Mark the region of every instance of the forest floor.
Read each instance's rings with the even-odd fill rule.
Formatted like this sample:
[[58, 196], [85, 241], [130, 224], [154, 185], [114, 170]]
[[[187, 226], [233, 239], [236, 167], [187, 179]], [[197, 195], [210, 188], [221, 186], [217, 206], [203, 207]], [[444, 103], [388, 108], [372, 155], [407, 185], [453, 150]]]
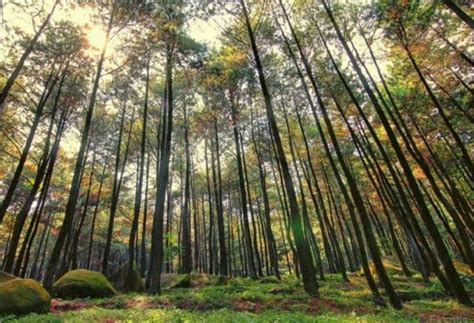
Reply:
[[[312, 299], [304, 293], [301, 283], [292, 277], [285, 276], [280, 283], [270, 277], [257, 280], [238, 278], [229, 279], [227, 285], [220, 286], [210, 285], [208, 280], [194, 279], [192, 288], [180, 288], [165, 290], [160, 296], [152, 296], [145, 294], [124, 294], [105, 299], [52, 300], [51, 313], [42, 315], [31, 314], [23, 317], [0, 317], [0, 321], [19, 322], [143, 322], [151, 321], [158, 322], [420, 322], [474, 322], [474, 310], [461, 305], [444, 293], [440, 284], [433, 279], [428, 286], [416, 275], [410, 279], [396, 273], [391, 273], [391, 278], [400, 296], [404, 302], [404, 308], [400, 311], [387, 307], [376, 306], [372, 300], [364, 277], [357, 273], [349, 274], [350, 282], [344, 282], [338, 274], [328, 274], [320, 284], [320, 299]], [[468, 272], [463, 278], [472, 296], [474, 296], [474, 279]]]

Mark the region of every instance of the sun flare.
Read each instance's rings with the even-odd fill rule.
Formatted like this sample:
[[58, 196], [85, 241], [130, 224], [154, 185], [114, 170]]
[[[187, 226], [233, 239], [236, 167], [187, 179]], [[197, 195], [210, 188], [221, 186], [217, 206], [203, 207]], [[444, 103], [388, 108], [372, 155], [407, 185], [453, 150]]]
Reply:
[[101, 50], [105, 44], [106, 40], [106, 32], [99, 26], [92, 26], [87, 29], [86, 33], [88, 42], [91, 47], [92, 50], [95, 51]]

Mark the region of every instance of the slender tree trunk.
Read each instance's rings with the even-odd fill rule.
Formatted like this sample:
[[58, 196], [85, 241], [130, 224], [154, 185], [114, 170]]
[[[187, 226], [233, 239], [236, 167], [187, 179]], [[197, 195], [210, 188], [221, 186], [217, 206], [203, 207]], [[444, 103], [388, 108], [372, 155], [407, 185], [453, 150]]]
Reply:
[[91, 263], [92, 249], [94, 238], [95, 228], [98, 212], [103, 185], [105, 177], [105, 172], [107, 168], [108, 160], [108, 155], [105, 159], [104, 164], [100, 178], [99, 188], [98, 189], [96, 205], [95, 206], [91, 225], [91, 229], [89, 241], [87, 257], [86, 268], [90, 270], [91, 268]]
[[190, 224], [191, 220], [190, 213], [190, 191], [191, 169], [191, 162], [189, 142], [189, 128], [186, 103], [184, 103], [184, 130], [185, 152], [185, 158], [184, 201], [182, 213], [182, 241], [183, 251], [181, 255], [181, 265], [180, 272], [186, 274], [191, 273], [192, 269], [191, 225]]
[[97, 149], [95, 146], [93, 153], [93, 157], [91, 166], [91, 170], [89, 175], [89, 179], [87, 191], [84, 203], [83, 210], [81, 217], [79, 221], [78, 227], [75, 232], [72, 242], [71, 251], [69, 259], [71, 269], [77, 269], [78, 265], [77, 255], [79, 246], [78, 247], [82, 229], [86, 218], [89, 204], [95, 170], [95, 167], [97, 155]]
[[209, 219], [209, 233], [207, 237], [208, 238], [209, 262], [208, 273], [212, 274], [213, 272], [214, 257], [213, 256], [213, 234], [214, 214], [214, 210], [212, 200], [212, 195], [210, 181], [209, 171], [208, 152], [208, 140], [206, 136], [205, 141], [205, 158], [206, 172], [207, 188]]
[[246, 161], [244, 148], [240, 133], [241, 132], [237, 129], [239, 133], [238, 137], [242, 159], [243, 173], [245, 181], [247, 197], [248, 199], [250, 215], [250, 219], [252, 226], [253, 235], [252, 239], [253, 245], [253, 253], [255, 257], [256, 262], [255, 264], [256, 268], [256, 272], [258, 276], [263, 276], [260, 252], [258, 247], [257, 230], [255, 222], [256, 222], [254, 212], [252, 205], [252, 199], [249, 182], [248, 177]]
[[[57, 110], [59, 98], [61, 94], [61, 90], [65, 75], [65, 73], [61, 80], [54, 104], [51, 119], [41, 160], [35, 178], [33, 185], [28, 195], [24, 204], [15, 218], [13, 230], [9, 243], [8, 251], [5, 258], [4, 269], [7, 272], [12, 272], [16, 252], [22, 231], [29, 212], [47, 172], [47, 167], [51, 159], [51, 155], [57, 151], [62, 132], [62, 119], [59, 123], [58, 130], [53, 146], [50, 152], [52, 131]], [[19, 275], [24, 254], [27, 242], [30, 232], [28, 232], [25, 238], [24, 248], [20, 252], [14, 274]], [[30, 225], [31, 231], [34, 227]], [[32, 219], [32, 225], [34, 222]]]
[[[16, 169], [2, 203], [0, 206], [0, 223], [2, 222], [13, 199], [17, 187], [20, 181], [21, 175], [37, 130], [41, 120], [44, 108], [47, 102], [49, 97], [53, 92], [54, 87], [58, 79], [58, 75], [53, 76], [54, 65], [50, 74], [45, 84], [43, 92], [37, 105], [32, 125], [31, 126], [30, 131], [23, 149]], [[65, 73], [64, 72], [62, 79], [63, 81]]]
[[147, 262], [146, 251], [146, 238], [147, 224], [148, 206], [149, 184], [150, 159], [151, 160], [149, 152], [147, 155], [146, 171], [145, 180], [145, 195], [144, 206], [142, 226], [142, 235], [140, 249], [141, 258], [140, 259], [140, 276], [145, 277], [146, 266]]
[[235, 147], [236, 151], [236, 158], [239, 182], [240, 195], [241, 199], [242, 218], [243, 228], [243, 235], [246, 251], [248, 269], [248, 273], [250, 277], [254, 279], [257, 278], [257, 274], [255, 265], [254, 260], [254, 253], [251, 240], [250, 233], [250, 227], [248, 217], [249, 215], [247, 201], [247, 194], [245, 186], [245, 180], [243, 171], [242, 158], [239, 135], [237, 127], [237, 119], [235, 109], [235, 107], [232, 107], [233, 120], [234, 124], [233, 130]]
[[133, 272], [136, 267], [135, 262], [135, 252], [136, 240], [138, 236], [138, 230], [142, 196], [143, 184], [145, 170], [146, 146], [146, 141], [148, 105], [149, 85], [149, 74], [151, 57], [148, 57], [147, 62], [146, 71], [145, 92], [141, 141], [141, 148], [139, 157], [140, 161], [138, 169], [138, 175], [135, 196], [134, 210], [132, 224], [129, 241], [128, 254], [129, 258], [128, 261], [127, 278], [125, 282], [125, 290], [132, 291], [136, 291], [138, 287], [133, 277]]
[[150, 269], [149, 275], [151, 275], [150, 284], [150, 293], [155, 294], [160, 293], [162, 264], [163, 262], [163, 222], [165, 195], [169, 177], [169, 163], [171, 152], [171, 146], [173, 119], [173, 99], [172, 76], [173, 65], [172, 58], [174, 46], [167, 46], [166, 74], [167, 100], [165, 107], [167, 111], [166, 138], [164, 135], [162, 138], [164, 142], [164, 149], [160, 159], [160, 168], [157, 177], [157, 190], [151, 244], [151, 257], [155, 258], [153, 265]]
[[436, 247], [440, 259], [446, 272], [446, 276], [457, 299], [462, 303], [468, 305], [472, 304], [470, 298], [465, 289], [454, 266], [438, 229], [430, 214], [429, 210], [407, 160], [404, 155], [395, 135], [378, 101], [370, 87], [355, 58], [343, 36], [341, 31], [326, 1], [322, 0], [324, 8], [336, 32], [338, 38], [345, 50], [353, 67], [357, 74], [376, 111], [383, 125], [385, 130], [404, 172], [418, 206], [420, 209], [420, 214]]
[[124, 103], [124, 109], [122, 113], [117, 149], [114, 172], [114, 179], [111, 199], [109, 219], [108, 224], [106, 241], [103, 254], [101, 270], [104, 275], [108, 275], [108, 265], [109, 257], [113, 234], [114, 222], [119, 200], [125, 169], [128, 160], [131, 137], [134, 121], [134, 116], [135, 110], [133, 110], [127, 135], [127, 140], [122, 165], [120, 165], [120, 156], [125, 117], [126, 106]]
[[464, 22], [472, 29], [474, 29], [474, 20], [456, 4], [454, 1], [450, 0], [441, 0], [446, 6]]
[[257, 145], [252, 122], [252, 139], [254, 147], [255, 152], [257, 157], [257, 161], [259, 172], [260, 186], [262, 193], [264, 208], [264, 229], [268, 245], [269, 252], [270, 264], [272, 268], [273, 273], [277, 278], [281, 280], [278, 265], [278, 260], [277, 249], [275, 239], [271, 227], [271, 221], [270, 214], [271, 212], [267, 189], [266, 180], [266, 174], [265, 169], [263, 164], [263, 160]]
[[85, 153], [85, 151], [90, 134], [91, 123], [101, 76], [109, 37], [112, 28], [113, 18], [113, 14], [111, 14], [108, 24], [106, 35], [106, 40], [99, 59], [97, 70], [88, 107], [83, 130], [80, 147], [75, 166], [73, 178], [63, 221], [50, 258], [44, 279], [44, 286], [48, 289], [52, 286], [55, 276], [61, 253], [63, 249], [67, 236], [71, 232], [79, 194], [80, 186], [80, 176], [82, 169]]
[[251, 45], [254, 58], [265, 103], [266, 112], [272, 135], [274, 139], [277, 150], [277, 158], [282, 170], [291, 212], [293, 234], [295, 238], [296, 249], [302, 274], [304, 288], [307, 293], [318, 298], [318, 283], [316, 279], [316, 271], [311, 253], [303, 234], [303, 229], [302, 220], [299, 211], [295, 190], [284, 151], [273, 110], [273, 106], [271, 96], [266, 81], [256, 42], [247, 10], [244, 0], [240, 0]]

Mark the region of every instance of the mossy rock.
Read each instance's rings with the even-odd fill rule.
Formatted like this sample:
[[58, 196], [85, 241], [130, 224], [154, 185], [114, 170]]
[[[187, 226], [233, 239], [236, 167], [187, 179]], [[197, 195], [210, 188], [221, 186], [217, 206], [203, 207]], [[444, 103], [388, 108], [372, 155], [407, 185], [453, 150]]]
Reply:
[[274, 276], [267, 276], [260, 279], [260, 283], [265, 284], [278, 284], [281, 282]]
[[54, 283], [52, 287], [52, 291], [53, 295], [63, 299], [84, 298], [98, 298], [109, 297], [117, 294], [117, 293], [105, 276], [98, 272], [80, 269], [70, 271], [65, 274]]
[[0, 283], [4, 283], [14, 279], [18, 279], [18, 277], [12, 275], [2, 271], [0, 271]]
[[137, 268], [136, 264], [133, 265], [132, 273], [129, 277], [128, 272], [128, 268], [129, 264], [127, 263], [120, 267], [118, 271], [113, 274], [109, 279], [110, 283], [112, 284], [115, 289], [121, 292], [144, 292], [145, 290], [144, 285]]
[[191, 282], [191, 286], [194, 288], [201, 288], [207, 286], [214, 286], [218, 282], [219, 278], [218, 276], [206, 274], [204, 273], [191, 273], [190, 276]]
[[188, 274], [162, 274], [161, 277], [161, 287], [165, 289], [184, 288], [190, 288], [191, 286], [191, 276]]
[[172, 288], [190, 288], [191, 286], [191, 278], [189, 274], [185, 274], [184, 277], [183, 277], [178, 281], [176, 283]]
[[50, 295], [40, 284], [40, 283], [32, 279], [23, 279], [12, 276], [3, 272], [0, 272], [0, 315], [12, 314], [17, 315], [21, 315], [29, 313], [48, 313], [50, 306]]

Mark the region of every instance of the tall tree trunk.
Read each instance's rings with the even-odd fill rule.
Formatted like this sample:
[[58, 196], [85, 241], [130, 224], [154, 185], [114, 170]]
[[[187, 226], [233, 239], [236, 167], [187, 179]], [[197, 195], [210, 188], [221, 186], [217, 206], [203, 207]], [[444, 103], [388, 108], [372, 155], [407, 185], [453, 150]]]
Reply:
[[[218, 127], [217, 118], [214, 121], [214, 132], [215, 154], [212, 158], [213, 169], [214, 187], [216, 209], [217, 231], [217, 235], [219, 248], [219, 262], [217, 261], [217, 257], [215, 257], [214, 263], [219, 269], [219, 274], [223, 276], [228, 276], [227, 265], [227, 252], [225, 242], [224, 213], [223, 207], [222, 176], [220, 154], [220, 146], [218, 134]], [[216, 167], [214, 167], [214, 158], [216, 161]], [[217, 255], [217, 247], [215, 247], [214, 250]], [[214, 234], [214, 240], [216, 237]], [[215, 271], [217, 274], [217, 269]]]
[[89, 176], [89, 179], [87, 187], [87, 191], [86, 196], [84, 202], [83, 211], [77, 228], [74, 234], [72, 242], [71, 249], [69, 256], [70, 269], [77, 269], [78, 265], [78, 259], [77, 255], [79, 246], [79, 242], [82, 230], [87, 214], [90, 198], [95, 170], [95, 166], [97, 157], [97, 147], [94, 147], [93, 156], [92, 158], [91, 169]]
[[208, 273], [212, 274], [213, 272], [214, 257], [213, 256], [213, 233], [214, 227], [214, 211], [212, 195], [211, 188], [209, 171], [208, 150], [208, 140], [206, 135], [205, 142], [205, 155], [206, 175], [208, 203], [209, 221], [209, 234], [205, 237], [208, 238], [209, 262]]
[[[4, 271], [9, 272], [13, 272], [13, 267], [17, 249], [21, 234], [29, 212], [39, 190], [47, 171], [47, 167], [50, 161], [52, 152], [50, 148], [52, 132], [62, 86], [65, 78], [65, 73], [64, 73], [60, 83], [53, 107], [51, 119], [41, 160], [35, 178], [33, 185], [28, 195], [24, 204], [15, 218], [12, 235], [9, 241], [8, 248], [4, 263]], [[19, 261], [16, 267], [14, 274], [19, 275], [23, 255], [20, 251]], [[58, 146], [60, 136], [56, 136], [54, 147]], [[63, 131], [60, 131], [62, 121], [60, 120], [58, 128], [58, 135]], [[31, 146], [31, 140], [30, 143], [26, 145]], [[9, 192], [12, 186], [10, 184]], [[37, 125], [33, 125], [36, 129]], [[30, 130], [30, 137], [32, 132]], [[41, 117], [41, 111], [39, 115]]]
[[322, 1], [323, 6], [336, 32], [338, 38], [345, 50], [349, 59], [373, 105], [381, 121], [404, 172], [415, 199], [420, 210], [420, 214], [436, 247], [440, 259], [446, 272], [446, 276], [456, 297], [462, 304], [471, 305], [472, 303], [455, 268], [441, 236], [433, 219], [419, 187], [408, 162], [404, 155], [393, 130], [390, 125], [385, 115], [383, 110], [369, 85], [345, 39], [333, 15], [331, 10], [325, 0]]
[[[54, 87], [58, 79], [58, 75], [53, 75], [54, 67], [52, 65], [52, 70], [45, 83], [43, 92], [36, 107], [34, 118], [26, 141], [22, 151], [14, 174], [2, 203], [0, 206], [0, 223], [2, 222], [11, 203], [20, 180], [23, 169], [37, 130], [41, 120], [44, 108], [50, 96], [53, 92]], [[65, 76], [64, 72], [61, 83], [63, 81]], [[57, 93], [60, 93], [59, 89]]]
[[145, 181], [145, 195], [144, 206], [142, 226], [142, 235], [140, 249], [140, 255], [141, 253], [140, 262], [140, 276], [145, 277], [146, 266], [147, 262], [146, 251], [147, 220], [148, 212], [148, 206], [149, 184], [149, 180], [150, 162], [151, 158], [150, 157], [150, 153], [148, 153], [147, 156], [146, 170]]
[[[247, 201], [247, 194], [245, 186], [245, 181], [243, 168], [242, 161], [242, 155], [238, 130], [237, 125], [237, 118], [235, 108], [233, 105], [232, 108], [233, 129], [234, 141], [236, 153], [236, 158], [239, 182], [240, 195], [241, 199], [242, 218], [243, 228], [243, 235], [246, 252], [248, 269], [248, 273], [251, 278], [255, 279], [257, 276], [255, 264], [254, 259], [254, 253], [251, 240], [250, 233], [250, 227], [248, 217], [249, 215]], [[231, 101], [231, 105], [233, 104]]]
[[86, 268], [90, 270], [91, 268], [91, 263], [92, 249], [94, 237], [96, 221], [101, 197], [103, 185], [105, 178], [105, 172], [107, 168], [108, 164], [108, 159], [109, 155], [108, 154], [104, 161], [104, 164], [100, 178], [100, 181], [97, 196], [96, 204], [94, 209], [92, 221], [91, 225], [91, 229], [89, 241], [87, 257]]
[[247, 9], [244, 0], [240, 0], [251, 45], [254, 58], [265, 103], [266, 112], [268, 121], [277, 150], [277, 158], [282, 170], [290, 207], [290, 214], [292, 221], [292, 228], [296, 246], [296, 251], [298, 255], [299, 263], [302, 274], [304, 288], [306, 292], [312, 296], [319, 296], [318, 289], [318, 283], [316, 277], [316, 271], [311, 253], [306, 240], [303, 234], [303, 229], [302, 220], [299, 211], [294, 185], [284, 151], [273, 110], [272, 98], [267, 85], [263, 69]]
[[259, 172], [260, 186], [262, 193], [264, 208], [264, 225], [265, 233], [268, 245], [269, 252], [270, 264], [272, 268], [273, 273], [277, 278], [281, 280], [279, 271], [277, 249], [275, 240], [274, 235], [271, 228], [271, 221], [270, 214], [271, 212], [267, 189], [266, 180], [266, 174], [261, 154], [258, 148], [256, 140], [253, 125], [253, 121], [251, 125], [252, 129], [252, 139], [254, 147], [255, 152], [257, 157], [257, 161]]
[[52, 252], [44, 278], [44, 286], [49, 289], [51, 287], [54, 280], [61, 253], [63, 250], [64, 244], [68, 235], [71, 232], [80, 189], [80, 177], [84, 161], [86, 147], [89, 139], [92, 117], [96, 101], [97, 93], [102, 72], [109, 36], [112, 28], [113, 18], [113, 14], [111, 14], [109, 19], [105, 41], [98, 63], [97, 70], [87, 111], [78, 155], [76, 161], [73, 178], [66, 207], [64, 219], [62, 224]]
[[146, 141], [148, 105], [149, 85], [149, 74], [151, 57], [147, 57], [147, 61], [146, 70], [145, 91], [143, 118], [141, 138], [141, 145], [139, 158], [140, 160], [136, 189], [135, 194], [134, 210], [131, 230], [129, 239], [128, 254], [129, 257], [128, 262], [127, 276], [124, 287], [128, 291], [137, 291], [138, 286], [135, 285], [136, 282], [133, 274], [135, 267], [135, 250], [136, 240], [138, 236], [138, 230], [140, 213], [142, 196], [143, 184], [145, 170], [146, 146]]
[[166, 136], [161, 137], [164, 142], [164, 149], [160, 159], [160, 168], [157, 177], [157, 190], [153, 225], [151, 247], [151, 257], [155, 258], [153, 265], [150, 269], [149, 275], [151, 276], [150, 283], [150, 293], [155, 294], [160, 293], [161, 289], [161, 275], [163, 259], [163, 225], [164, 205], [169, 172], [169, 163], [171, 152], [171, 146], [173, 119], [173, 99], [172, 76], [173, 66], [172, 57], [174, 49], [174, 45], [167, 45], [166, 72], [167, 101], [165, 106], [167, 115]]
[[184, 130], [185, 152], [185, 168], [184, 201], [182, 212], [182, 241], [183, 251], [181, 255], [181, 265], [180, 272], [186, 274], [191, 273], [192, 269], [192, 252], [191, 241], [190, 208], [190, 191], [191, 169], [191, 162], [189, 142], [189, 128], [186, 103], [185, 102], [183, 107], [184, 119]]
[[113, 234], [114, 222], [119, 200], [125, 169], [128, 160], [131, 137], [134, 121], [134, 116], [135, 110], [133, 110], [127, 135], [127, 140], [122, 165], [120, 165], [120, 156], [124, 126], [126, 106], [126, 101], [122, 112], [117, 149], [114, 172], [114, 180], [112, 190], [109, 219], [108, 223], [106, 241], [103, 254], [101, 270], [104, 275], [108, 275], [108, 265], [109, 257]]

